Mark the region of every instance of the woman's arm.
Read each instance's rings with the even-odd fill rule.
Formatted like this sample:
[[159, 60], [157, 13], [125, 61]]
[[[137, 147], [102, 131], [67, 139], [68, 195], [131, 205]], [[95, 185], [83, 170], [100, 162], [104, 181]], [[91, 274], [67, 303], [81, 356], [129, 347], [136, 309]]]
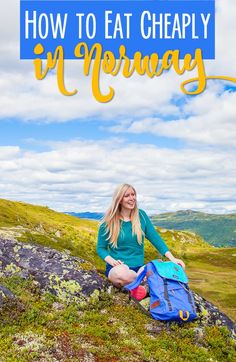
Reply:
[[96, 251], [99, 256], [107, 263], [113, 266], [113, 267], [117, 265], [123, 264], [124, 263], [119, 260], [117, 260], [113, 258], [109, 255], [108, 244], [107, 236], [108, 236], [106, 229], [105, 224], [101, 224], [99, 230], [98, 234], [98, 238], [96, 247]]
[[160, 236], [156, 230], [154, 226], [149, 218], [146, 213], [142, 210], [140, 210], [140, 218], [143, 218], [145, 223], [145, 236], [159, 252], [160, 254], [164, 256], [169, 250], [168, 247], [164, 241]]
[[101, 224], [99, 228], [98, 235], [97, 243], [96, 247], [96, 251], [100, 258], [104, 260], [105, 260], [106, 257], [109, 256], [108, 248], [108, 244], [107, 235], [105, 224]]
[[146, 226], [145, 227], [145, 235], [146, 237], [162, 255], [166, 256], [169, 260], [175, 263], [181, 265], [185, 269], [185, 265], [183, 261], [179, 259], [175, 258], [169, 250], [163, 239], [159, 235], [151, 221], [147, 215], [142, 209], [141, 211], [141, 217], [144, 217]]

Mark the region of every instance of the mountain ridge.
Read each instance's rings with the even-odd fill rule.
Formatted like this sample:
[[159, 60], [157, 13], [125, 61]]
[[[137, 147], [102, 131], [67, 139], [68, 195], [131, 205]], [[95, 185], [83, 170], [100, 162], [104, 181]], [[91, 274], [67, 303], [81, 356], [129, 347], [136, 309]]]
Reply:
[[[179, 210], [175, 212], [168, 212], [150, 215], [150, 217], [155, 226], [175, 230], [181, 230], [190, 231], [199, 234], [208, 244], [218, 247], [236, 247], [236, 213], [224, 214], [216, 214], [201, 212], [189, 209], [186, 210]], [[66, 213], [82, 219], [101, 220], [104, 214], [96, 212], [88, 212], [72, 213]]]
[[195, 232], [211, 245], [218, 247], [236, 247], [236, 214], [233, 213], [229, 214], [211, 214], [190, 210], [181, 210], [176, 212], [170, 213], [165, 213], [151, 216], [151, 219], [155, 226], [164, 227], [169, 229], [182, 230], [187, 230]]

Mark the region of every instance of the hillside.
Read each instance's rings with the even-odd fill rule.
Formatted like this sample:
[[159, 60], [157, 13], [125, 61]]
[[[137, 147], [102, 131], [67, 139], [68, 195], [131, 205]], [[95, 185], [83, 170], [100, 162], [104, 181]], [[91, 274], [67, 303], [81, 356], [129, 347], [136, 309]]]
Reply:
[[[111, 295], [104, 294], [95, 305], [64, 305], [54, 297], [48, 294], [41, 298], [34, 283], [30, 280], [13, 277], [6, 278], [0, 275], [0, 283], [18, 296], [21, 302], [16, 305], [7, 303], [0, 311], [0, 358], [2, 362], [19, 362], [18, 355], [21, 362], [44, 361], [84, 361], [104, 362], [110, 360], [114, 362], [123, 361], [153, 361], [161, 360], [178, 362], [199, 360], [204, 362], [210, 360], [233, 361], [233, 346], [226, 329], [215, 327], [200, 328], [197, 324], [189, 324], [180, 328], [176, 325], [160, 325], [143, 314], [135, 305], [128, 303], [127, 295], [116, 291]], [[59, 213], [44, 207], [9, 201], [0, 199], [0, 239], [16, 239], [24, 243], [38, 244], [66, 252], [66, 255], [82, 258], [94, 264], [102, 276], [105, 264], [95, 255], [95, 247], [98, 225], [96, 221], [78, 219], [72, 216]], [[230, 317], [236, 321], [235, 291], [236, 278], [234, 273], [236, 249], [217, 249], [210, 246], [194, 233], [170, 230], [159, 228], [159, 233], [175, 253], [185, 261], [192, 289], [211, 301]], [[150, 244], [146, 242], [146, 260], [157, 258], [157, 254]], [[69, 285], [74, 291], [74, 287], [68, 280], [64, 286]], [[15, 268], [8, 266], [9, 272]], [[82, 263], [86, 269], [88, 264]], [[34, 266], [36, 261], [32, 260]]]
[[187, 230], [192, 231], [198, 234], [206, 241], [210, 244], [217, 247], [236, 247], [236, 214], [228, 214], [224, 215], [210, 214], [189, 210], [185, 210], [171, 213], [165, 213], [158, 215], [153, 215], [151, 218], [155, 225], [169, 229], [182, 230]]
[[21, 202], [16, 202], [0, 199], [0, 236], [7, 238], [16, 238], [17, 240], [30, 242], [53, 247], [59, 250], [69, 250], [72, 254], [80, 256], [99, 265], [99, 258], [95, 255], [94, 248], [97, 230], [97, 222], [82, 220], [62, 213], [56, 212], [46, 207], [28, 204]]
[[[47, 207], [37, 206], [20, 202], [16, 202], [0, 199], [0, 237], [8, 238], [15, 238], [20, 241], [30, 242], [52, 247], [58, 250], [67, 250], [73, 255], [81, 257], [91, 262], [103, 273], [104, 268], [104, 262], [95, 254], [95, 246], [97, 235], [98, 225], [97, 221], [81, 219], [51, 210]], [[236, 264], [236, 248], [216, 249], [210, 246], [197, 235], [191, 232], [183, 231], [168, 230], [163, 228], [156, 228], [171, 250], [185, 261], [190, 278], [190, 284], [198, 291], [201, 284], [201, 294], [218, 305], [232, 317], [236, 318], [235, 293], [236, 279], [232, 274]], [[145, 246], [145, 257], [146, 261], [160, 257], [148, 241]], [[233, 284], [228, 286], [227, 290], [224, 288], [227, 272]], [[224, 270], [221, 269], [223, 264]]]

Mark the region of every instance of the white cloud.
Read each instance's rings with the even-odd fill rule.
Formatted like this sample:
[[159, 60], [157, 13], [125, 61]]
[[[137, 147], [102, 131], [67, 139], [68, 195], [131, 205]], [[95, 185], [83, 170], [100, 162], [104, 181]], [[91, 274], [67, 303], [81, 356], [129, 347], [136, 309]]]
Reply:
[[215, 75], [224, 75], [236, 78], [236, 52], [234, 44], [235, 42], [235, 30], [236, 8], [236, 4], [234, 0], [215, 0], [216, 8], [216, 37], [215, 35], [216, 43], [216, 60], [210, 61], [205, 61], [207, 72], [208, 74]]
[[[195, 98], [189, 98], [186, 104], [182, 108], [182, 114], [185, 118], [177, 118], [173, 117], [171, 121], [165, 121], [159, 117], [155, 117], [141, 118], [137, 120], [126, 120], [110, 127], [111, 132], [120, 133], [120, 132], [141, 133], [150, 133], [156, 135], [172, 138], [180, 139], [192, 144], [200, 144], [212, 146], [236, 147], [235, 107], [236, 99], [236, 92], [223, 91], [214, 84], [204, 93]], [[220, 89], [221, 93], [219, 94]]]
[[[149, 79], [135, 76], [132, 80], [119, 77], [101, 80], [103, 87], [107, 90], [110, 85], [114, 87], [116, 94], [114, 100], [106, 104], [99, 103], [92, 97], [90, 80], [81, 76], [82, 72], [82, 64], [78, 62], [78, 68], [71, 78], [67, 78], [68, 89], [79, 89], [77, 95], [69, 97], [62, 96], [57, 89], [56, 77], [51, 75], [46, 79], [42, 81], [36, 81], [31, 73], [22, 74], [8, 73], [1, 73], [0, 88], [4, 89], [4, 93], [0, 94], [0, 118], [16, 117], [26, 121], [57, 122], [65, 122], [74, 119], [82, 119], [91, 117], [99, 119], [112, 119], [126, 116], [130, 114], [137, 115], [141, 114], [145, 115], [151, 112], [158, 112], [162, 114], [178, 114], [178, 108], [170, 102], [173, 95], [172, 91], [173, 81], [178, 89], [179, 81], [176, 76], [168, 74], [155, 82]], [[153, 89], [153, 83], [157, 85]]]
[[1, 149], [2, 161], [0, 165], [1, 174], [0, 189], [2, 197], [27, 201], [35, 203], [46, 204], [58, 210], [82, 211], [87, 210], [103, 211], [108, 205], [115, 186], [120, 183], [127, 182], [134, 184], [139, 193], [141, 206], [151, 212], [155, 212], [180, 209], [184, 207], [209, 211], [214, 210], [220, 212], [226, 212], [232, 209], [232, 204], [236, 197], [232, 170], [234, 165], [233, 155], [228, 152], [198, 151], [192, 149], [180, 150], [161, 149], [152, 145], [146, 145], [142, 148], [138, 145], [132, 144], [128, 145], [112, 139], [106, 142], [78, 141], [72, 141], [68, 143], [52, 143], [52, 150], [45, 152], [36, 152], [24, 151], [8, 153]]
[[8, 159], [12, 157], [16, 157], [19, 153], [20, 152], [20, 148], [17, 146], [4, 146], [6, 147], [1, 147], [0, 157], [0, 161], [5, 161], [3, 160]]

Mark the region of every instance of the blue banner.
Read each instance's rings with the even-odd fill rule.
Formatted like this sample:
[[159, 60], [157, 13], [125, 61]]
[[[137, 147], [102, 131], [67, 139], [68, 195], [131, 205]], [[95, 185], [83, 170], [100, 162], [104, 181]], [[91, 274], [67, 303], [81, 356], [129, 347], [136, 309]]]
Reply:
[[126, 53], [131, 59], [137, 50], [144, 55], [149, 55], [155, 52], [161, 58], [166, 51], [179, 49], [181, 59], [187, 52], [193, 56], [197, 48], [201, 48], [204, 59], [214, 59], [215, 53], [215, 0], [169, 0], [163, 1], [159, 0], [139, 1], [95, 1], [61, 0], [57, 1], [47, 0], [36, 1], [32, 0], [21, 0], [20, 7], [20, 59], [35, 59], [34, 48], [39, 42], [45, 50], [40, 58], [46, 58], [46, 52], [54, 52], [58, 45], [63, 46], [65, 59], [76, 59], [74, 52], [77, 43], [84, 42], [90, 47], [97, 42], [103, 45], [103, 51], [110, 50], [117, 56], [121, 45], [126, 46]]

